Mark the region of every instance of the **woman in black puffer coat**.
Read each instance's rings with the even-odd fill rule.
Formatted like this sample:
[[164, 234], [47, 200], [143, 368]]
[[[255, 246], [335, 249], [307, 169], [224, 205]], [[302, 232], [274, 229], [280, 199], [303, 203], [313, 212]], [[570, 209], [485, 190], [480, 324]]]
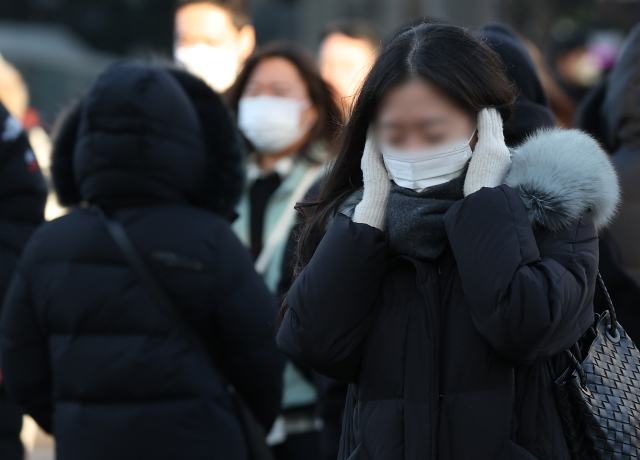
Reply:
[[[307, 207], [308, 216], [299, 241], [297, 278], [284, 303], [277, 343], [285, 354], [325, 375], [350, 384], [345, 411], [339, 460], [436, 459], [443, 460], [570, 459], [552, 392], [546, 360], [557, 356], [578, 340], [594, 321], [593, 300], [598, 262], [597, 229], [609, 223], [619, 198], [617, 177], [606, 154], [592, 138], [578, 131], [541, 130], [512, 152], [506, 147], [501, 123], [509, 118], [514, 98], [501, 60], [489, 47], [463, 29], [447, 25], [423, 24], [400, 31], [380, 54], [364, 84], [347, 127], [341, 151], [319, 197]], [[558, 368], [566, 364], [557, 358], [553, 361]]]
[[130, 63], [112, 66], [99, 77], [88, 94], [63, 124], [53, 154], [53, 180], [64, 205], [85, 203], [101, 207], [108, 216], [121, 222], [171, 298], [183, 312], [187, 321], [209, 346], [210, 358], [216, 362], [218, 373], [164, 315], [145, 290], [95, 213], [85, 205], [37, 230], [27, 246], [8, 292], [0, 320], [1, 360], [6, 390], [44, 429], [56, 436], [57, 459], [247, 459], [246, 445], [225, 382], [229, 379], [267, 430], [279, 412], [283, 363], [273, 338], [272, 297], [255, 271], [250, 257], [230, 229], [229, 220], [242, 189], [243, 174], [240, 141], [229, 114], [218, 96], [200, 80], [183, 72]]

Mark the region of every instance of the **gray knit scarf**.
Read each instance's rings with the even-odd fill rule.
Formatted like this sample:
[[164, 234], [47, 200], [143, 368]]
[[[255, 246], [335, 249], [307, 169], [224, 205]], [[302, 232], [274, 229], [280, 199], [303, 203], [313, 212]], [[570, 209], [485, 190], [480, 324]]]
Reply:
[[435, 186], [423, 191], [419, 192], [393, 184], [389, 198], [387, 216], [387, 229], [390, 251], [391, 255], [403, 255], [422, 260], [436, 260], [446, 247], [448, 242], [443, 219], [445, 214], [454, 203], [463, 198], [463, 187], [466, 175], [466, 171], [463, 175], [446, 183]]

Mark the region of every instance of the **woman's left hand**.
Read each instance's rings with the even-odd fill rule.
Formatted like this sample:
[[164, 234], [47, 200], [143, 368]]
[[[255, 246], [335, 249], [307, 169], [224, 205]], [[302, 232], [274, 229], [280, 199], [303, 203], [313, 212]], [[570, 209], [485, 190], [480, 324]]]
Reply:
[[477, 134], [478, 138], [468, 170], [464, 186], [464, 195], [468, 196], [484, 187], [495, 187], [502, 184], [511, 164], [510, 153], [504, 139], [502, 118], [499, 112], [494, 108], [485, 108], [477, 114]]

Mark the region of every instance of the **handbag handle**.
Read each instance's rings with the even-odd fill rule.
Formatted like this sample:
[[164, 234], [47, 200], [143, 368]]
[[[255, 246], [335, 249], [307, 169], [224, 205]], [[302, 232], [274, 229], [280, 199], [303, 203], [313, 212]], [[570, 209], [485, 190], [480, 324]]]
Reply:
[[606, 300], [611, 319], [611, 322], [609, 330], [610, 334], [614, 337], [617, 333], [617, 326], [618, 324], [617, 317], [613, 303], [600, 272], [598, 271], [597, 275], [597, 279], [600, 287]]

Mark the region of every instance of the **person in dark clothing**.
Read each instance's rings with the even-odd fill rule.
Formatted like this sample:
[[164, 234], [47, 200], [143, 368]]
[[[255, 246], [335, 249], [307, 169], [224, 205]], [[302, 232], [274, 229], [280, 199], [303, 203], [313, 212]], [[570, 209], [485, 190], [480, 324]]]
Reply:
[[[637, 182], [640, 177], [640, 120], [634, 100], [640, 89], [637, 83], [640, 76], [640, 64], [637, 59], [637, 53], [640, 46], [640, 25], [631, 32], [618, 64], [608, 78], [592, 89], [579, 108], [575, 124], [596, 138], [610, 154], [619, 175], [622, 189], [622, 201], [616, 218], [610, 227], [600, 234], [600, 271], [610, 293], [620, 321], [631, 338], [635, 341], [640, 340], [640, 243], [637, 230], [640, 225], [640, 187]], [[596, 311], [602, 311], [606, 305], [603, 295], [597, 291], [595, 301]]]
[[[237, 389], [267, 431], [279, 412], [284, 361], [276, 348], [273, 333], [272, 297], [252, 265], [251, 258], [228, 225], [243, 186], [242, 145], [223, 101], [202, 81], [186, 72], [126, 62], [106, 70], [63, 124], [53, 152], [53, 180], [63, 204], [76, 207], [71, 213], [41, 227], [29, 241], [10, 286], [0, 320], [0, 355], [6, 390], [45, 430], [56, 435], [56, 459], [246, 459], [248, 455], [240, 421], [234, 411], [227, 381]], [[91, 207], [83, 204], [100, 207], [109, 217], [120, 221], [166, 291], [184, 313], [186, 320], [208, 345], [212, 363], [202, 357], [175, 324], [171, 323], [153, 301]]]
[[[0, 285], [0, 294], [3, 298], [17, 265], [21, 252], [29, 237], [38, 226], [44, 222], [44, 212], [47, 196], [47, 189], [45, 181], [29, 143], [26, 134], [18, 120], [9, 114], [5, 107], [0, 104]], [[24, 458], [24, 449], [20, 438], [23, 416], [23, 411], [17, 404], [2, 395], [1, 370], [0, 366], [0, 458], [4, 460], [20, 460]]]
[[597, 231], [611, 221], [619, 196], [617, 177], [607, 155], [592, 138], [578, 131], [542, 130], [511, 152], [505, 144], [502, 123], [509, 118], [515, 97], [499, 56], [466, 30], [449, 25], [423, 24], [399, 31], [379, 56], [366, 79], [345, 132], [343, 146], [316, 203], [311, 203], [297, 249], [296, 279], [282, 307], [277, 346], [292, 359], [334, 379], [350, 383], [338, 459], [567, 459], [571, 459], [553, 397], [546, 360], [552, 357], [557, 367], [564, 364], [560, 354], [580, 338], [594, 321], [593, 301], [598, 263]]
[[602, 139], [612, 154], [612, 158], [620, 176], [623, 198], [618, 215], [610, 229], [612, 234], [620, 246], [624, 265], [634, 279], [640, 283], [640, 241], [637, 236], [640, 225], [640, 158], [640, 116], [635, 101], [640, 93], [638, 82], [640, 75], [640, 63], [637, 58], [640, 47], [640, 26], [637, 26], [630, 34], [619, 61], [609, 77], [599, 114], [602, 124]]
[[548, 97], [542, 85], [534, 62], [524, 45], [513, 31], [503, 24], [488, 24], [476, 33], [500, 56], [506, 67], [506, 71], [509, 79], [516, 89], [517, 99], [514, 106], [512, 117], [504, 124], [504, 135], [506, 143], [509, 147], [514, 147], [523, 142], [527, 137], [540, 128], [556, 127], [555, 117], [549, 106]]
[[[505, 142], [509, 146], [517, 146], [538, 129], [555, 126], [555, 118], [548, 106], [548, 100], [537, 73], [535, 65], [527, 50], [513, 31], [501, 24], [491, 24], [482, 28], [477, 34], [482, 39], [499, 55], [505, 65], [508, 76], [518, 96], [514, 106], [514, 114], [504, 127]], [[347, 384], [317, 374], [316, 381], [320, 398], [318, 404], [324, 424], [322, 434], [321, 448], [326, 459], [336, 458], [338, 454], [342, 415], [347, 393]], [[283, 274], [279, 288], [280, 298], [284, 296], [291, 286], [293, 278], [293, 265], [298, 227], [290, 236], [283, 264]], [[320, 192], [320, 181], [307, 194], [306, 201], [316, 201]]]

